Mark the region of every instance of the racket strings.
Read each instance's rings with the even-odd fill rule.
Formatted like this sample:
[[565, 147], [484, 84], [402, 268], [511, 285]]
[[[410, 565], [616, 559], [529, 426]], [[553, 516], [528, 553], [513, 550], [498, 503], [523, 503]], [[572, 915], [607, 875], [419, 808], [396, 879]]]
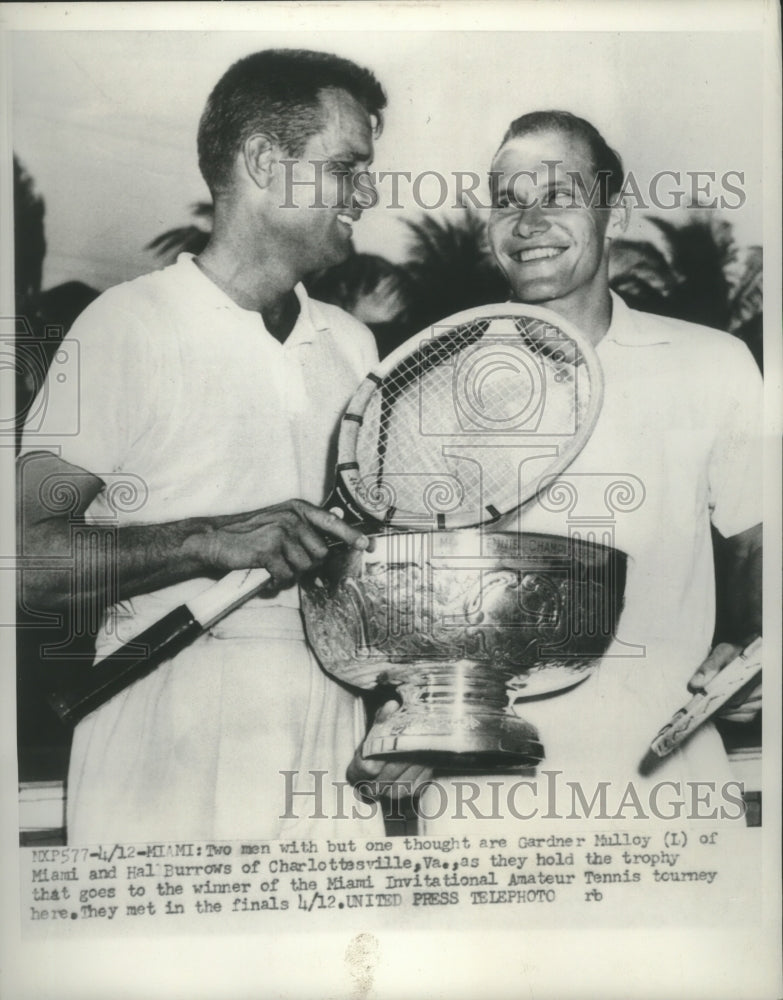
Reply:
[[[378, 464], [374, 473], [377, 483], [377, 488], [381, 489], [389, 438], [389, 430], [394, 406], [411, 386], [419, 386], [416, 397], [421, 390], [420, 385], [424, 375], [451, 361], [453, 357], [481, 339], [489, 326], [490, 320], [483, 320], [460, 327], [425, 344], [409, 357], [405, 359], [383, 379], [380, 389], [380, 407], [377, 450]], [[402, 430], [400, 438], [414, 429], [409, 415], [406, 422], [405, 416], [400, 424]], [[436, 398], [439, 403], [442, 393], [436, 390]]]
[[512, 315], [480, 320], [440, 331], [382, 377], [366, 408], [358, 438], [356, 457], [367, 498], [392, 520], [404, 512], [409, 520], [431, 521], [435, 516], [482, 521], [519, 505], [562, 450], [578, 434], [588, 409], [593, 384], [579, 345], [557, 327], [538, 319]]

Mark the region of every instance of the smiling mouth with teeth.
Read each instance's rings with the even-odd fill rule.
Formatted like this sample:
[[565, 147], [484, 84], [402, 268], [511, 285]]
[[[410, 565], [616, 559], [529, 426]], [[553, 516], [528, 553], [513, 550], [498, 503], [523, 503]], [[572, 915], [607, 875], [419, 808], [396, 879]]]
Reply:
[[565, 252], [565, 247], [540, 247], [536, 248], [524, 249], [517, 251], [511, 255], [514, 260], [522, 263], [553, 258], [558, 256]]

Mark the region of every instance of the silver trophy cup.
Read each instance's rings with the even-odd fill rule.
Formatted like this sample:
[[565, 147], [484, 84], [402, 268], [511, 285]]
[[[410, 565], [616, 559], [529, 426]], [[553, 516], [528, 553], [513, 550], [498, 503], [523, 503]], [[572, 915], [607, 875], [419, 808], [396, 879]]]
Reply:
[[623, 603], [627, 556], [618, 550], [589, 541], [552, 535], [463, 529], [438, 532], [376, 534], [372, 551], [333, 549], [324, 564], [305, 578], [300, 589], [308, 637], [325, 670], [346, 684], [363, 689], [383, 688], [400, 703], [400, 710], [371, 729], [363, 746], [366, 756], [404, 756], [436, 764], [466, 767], [535, 764], [545, 756], [535, 728], [511, 710], [511, 699], [547, 695], [572, 686], [587, 678], [611, 642]]

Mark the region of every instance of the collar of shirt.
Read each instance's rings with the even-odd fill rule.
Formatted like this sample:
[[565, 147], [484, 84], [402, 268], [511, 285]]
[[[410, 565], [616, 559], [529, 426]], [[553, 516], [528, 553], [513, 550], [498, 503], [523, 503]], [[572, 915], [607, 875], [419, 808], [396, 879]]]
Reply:
[[[212, 302], [216, 308], [233, 311], [245, 319], [251, 318], [254, 323], [260, 323], [265, 332], [271, 337], [264, 324], [263, 318], [259, 312], [242, 308], [211, 280], [196, 264], [194, 255], [190, 253], [179, 253], [175, 266], [182, 268], [198, 286], [198, 293], [201, 298]], [[286, 349], [313, 342], [317, 335], [329, 331], [329, 324], [317, 302], [310, 299], [303, 285], [299, 283], [294, 288], [300, 307], [299, 314], [292, 330], [281, 346]]]
[[605, 343], [614, 343], [626, 347], [651, 346], [671, 343], [671, 335], [664, 317], [656, 317], [630, 309], [623, 299], [614, 292], [611, 292], [612, 306], [612, 317], [609, 329], [599, 343], [599, 347]]

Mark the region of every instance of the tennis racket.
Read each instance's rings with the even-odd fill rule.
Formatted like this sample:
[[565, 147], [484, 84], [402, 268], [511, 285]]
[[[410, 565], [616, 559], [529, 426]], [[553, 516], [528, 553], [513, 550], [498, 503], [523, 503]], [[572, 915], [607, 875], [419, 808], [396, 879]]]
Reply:
[[[393, 530], [437, 531], [493, 523], [534, 497], [541, 483], [561, 473], [583, 448], [594, 427], [604, 395], [601, 368], [592, 345], [583, 334], [548, 309], [510, 303], [479, 307], [448, 317], [407, 341], [362, 380], [341, 421], [334, 491], [325, 505], [368, 533]], [[271, 578], [264, 568], [235, 571], [173, 611], [93, 667], [79, 690], [51, 693], [49, 702], [63, 721], [74, 724], [129, 685], [150, 673], [159, 663], [174, 656], [228, 614], [260, 592]]]

